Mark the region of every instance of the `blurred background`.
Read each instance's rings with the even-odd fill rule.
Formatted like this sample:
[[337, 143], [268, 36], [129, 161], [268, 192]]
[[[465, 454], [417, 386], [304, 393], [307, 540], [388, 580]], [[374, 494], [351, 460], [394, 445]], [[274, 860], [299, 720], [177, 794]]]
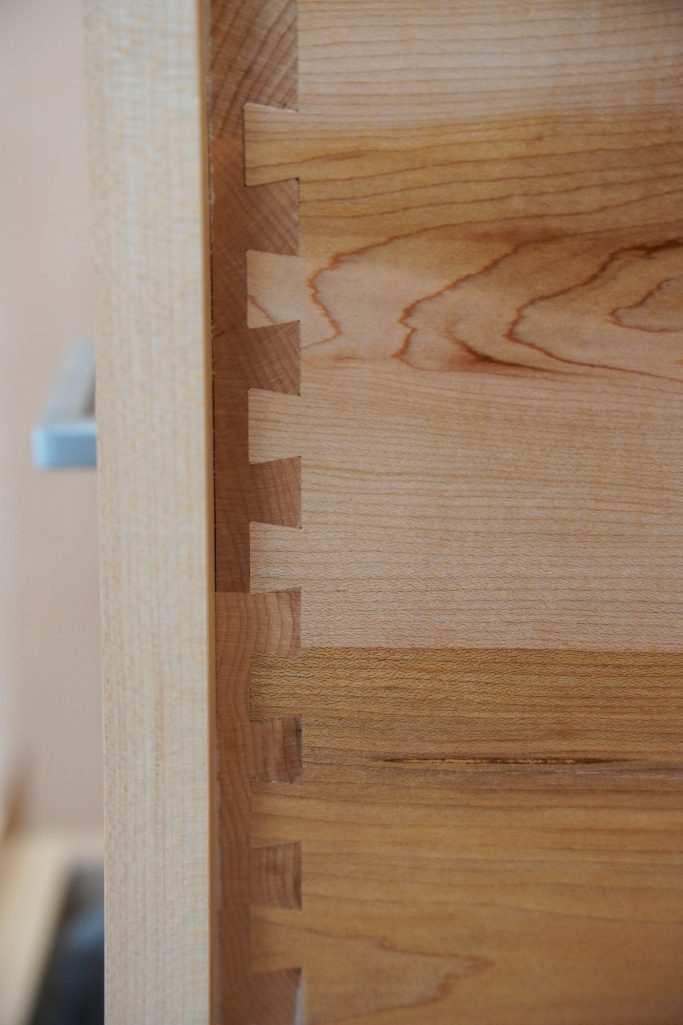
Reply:
[[[94, 470], [41, 472], [32, 468], [29, 437], [65, 352], [72, 342], [91, 333], [91, 259], [89, 234], [82, 15], [80, 0], [0, 0], [0, 820], [2, 824], [0, 859], [0, 1025], [61, 1020], [38, 1010], [27, 989], [44, 986], [45, 967], [54, 960], [59, 922], [98, 894], [97, 863], [102, 821], [101, 714], [99, 666], [96, 477]], [[78, 866], [89, 866], [90, 883], [84, 883]], [[70, 1025], [87, 1020], [71, 1015]]]

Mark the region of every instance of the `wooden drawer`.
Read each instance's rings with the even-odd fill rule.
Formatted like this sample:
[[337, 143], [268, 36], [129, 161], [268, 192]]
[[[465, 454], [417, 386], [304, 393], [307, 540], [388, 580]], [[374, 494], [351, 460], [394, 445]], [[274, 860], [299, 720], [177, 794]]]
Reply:
[[683, 793], [681, 772], [683, 503], [678, 469], [683, 440], [682, 6], [661, 0], [462, 0], [213, 0], [206, 22], [189, 2], [111, 5], [90, 0], [93, 147], [101, 272], [98, 383], [105, 603], [109, 837], [109, 1020], [263, 1025], [678, 1025], [683, 1014]]

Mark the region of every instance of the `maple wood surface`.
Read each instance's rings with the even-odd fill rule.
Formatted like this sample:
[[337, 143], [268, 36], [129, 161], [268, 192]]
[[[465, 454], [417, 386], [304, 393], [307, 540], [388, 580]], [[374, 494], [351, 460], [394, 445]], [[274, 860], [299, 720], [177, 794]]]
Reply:
[[679, 467], [683, 438], [683, 7], [663, 0], [489, 0], [478, 2], [379, 0], [213, 3], [212, 189], [217, 529], [220, 908], [219, 1014], [226, 1025], [453, 1025], [679, 1025], [683, 1011], [683, 901], [683, 776], [681, 771], [683, 500]]
[[198, 41], [199, 5], [193, 0], [151, 0], [142, 6], [130, 1], [87, 0], [86, 37], [97, 293], [95, 321], [102, 615], [105, 776], [106, 1025], [206, 1025], [210, 1015], [210, 777], [214, 732], [209, 720], [213, 674], [213, 557], [210, 389], [210, 334], [208, 321], [203, 69]]

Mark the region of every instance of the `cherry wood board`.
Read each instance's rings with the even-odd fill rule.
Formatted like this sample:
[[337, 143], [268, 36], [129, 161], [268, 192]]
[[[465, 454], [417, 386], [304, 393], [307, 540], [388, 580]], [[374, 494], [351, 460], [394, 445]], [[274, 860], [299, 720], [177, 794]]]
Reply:
[[683, 485], [683, 6], [662, 0], [425, 0], [212, 0], [209, 103], [216, 524], [216, 846], [214, 1019], [226, 1025], [675, 1025], [683, 1019], [683, 760], [680, 741], [683, 698]]

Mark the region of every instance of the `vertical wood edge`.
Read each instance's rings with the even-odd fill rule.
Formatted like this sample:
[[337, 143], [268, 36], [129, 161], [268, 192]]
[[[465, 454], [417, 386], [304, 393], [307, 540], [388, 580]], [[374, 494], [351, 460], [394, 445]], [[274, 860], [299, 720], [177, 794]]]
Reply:
[[218, 797], [215, 781], [217, 776], [216, 677], [216, 568], [214, 419], [213, 338], [211, 295], [211, 225], [210, 212], [211, 196], [210, 183], [209, 114], [210, 0], [196, 0], [196, 13], [200, 143], [203, 274], [203, 330], [205, 418], [204, 427], [206, 443], [205, 448], [207, 548], [207, 615], [206, 634], [208, 669], [206, 684], [207, 768], [208, 821], [206, 827], [207, 846], [206, 859], [208, 877], [206, 889], [208, 964], [207, 1022], [211, 1025], [220, 1025], [218, 916], [220, 895], [216, 892], [219, 882], [218, 844], [215, 833], [218, 817], [216, 805]]
[[102, 580], [106, 868], [106, 1011], [108, 1025], [207, 1025], [210, 1019], [211, 896], [210, 844], [213, 713], [213, 520], [206, 137], [202, 0], [155, 0], [141, 8], [130, 0], [112, 5], [105, 0], [85, 0], [86, 50], [96, 269], [97, 406]]
[[274, 0], [265, 5], [252, 0], [211, 0], [209, 134], [211, 201], [211, 293], [214, 372], [214, 403], [217, 624], [216, 629], [217, 788], [216, 827], [219, 901], [217, 939], [220, 952], [216, 1005], [222, 1025], [294, 1025], [301, 1003], [301, 970], [263, 973], [255, 970], [250, 927], [252, 897], [298, 906], [301, 892], [299, 847], [253, 849], [251, 837], [251, 788], [255, 780], [295, 785], [301, 780], [301, 726], [299, 718], [251, 720], [249, 678], [251, 656], [263, 650], [282, 659], [299, 653], [299, 592], [253, 593], [251, 583], [250, 525], [256, 521], [295, 529], [300, 526], [301, 470], [299, 458], [253, 464], [249, 458], [249, 392], [253, 389], [298, 394], [300, 381], [300, 340], [298, 323], [281, 323], [255, 329], [248, 324], [248, 255], [252, 250], [291, 254], [298, 252], [298, 182], [286, 180], [255, 187], [246, 182], [245, 105], [259, 101], [285, 111], [297, 103], [297, 59], [296, 0]]

